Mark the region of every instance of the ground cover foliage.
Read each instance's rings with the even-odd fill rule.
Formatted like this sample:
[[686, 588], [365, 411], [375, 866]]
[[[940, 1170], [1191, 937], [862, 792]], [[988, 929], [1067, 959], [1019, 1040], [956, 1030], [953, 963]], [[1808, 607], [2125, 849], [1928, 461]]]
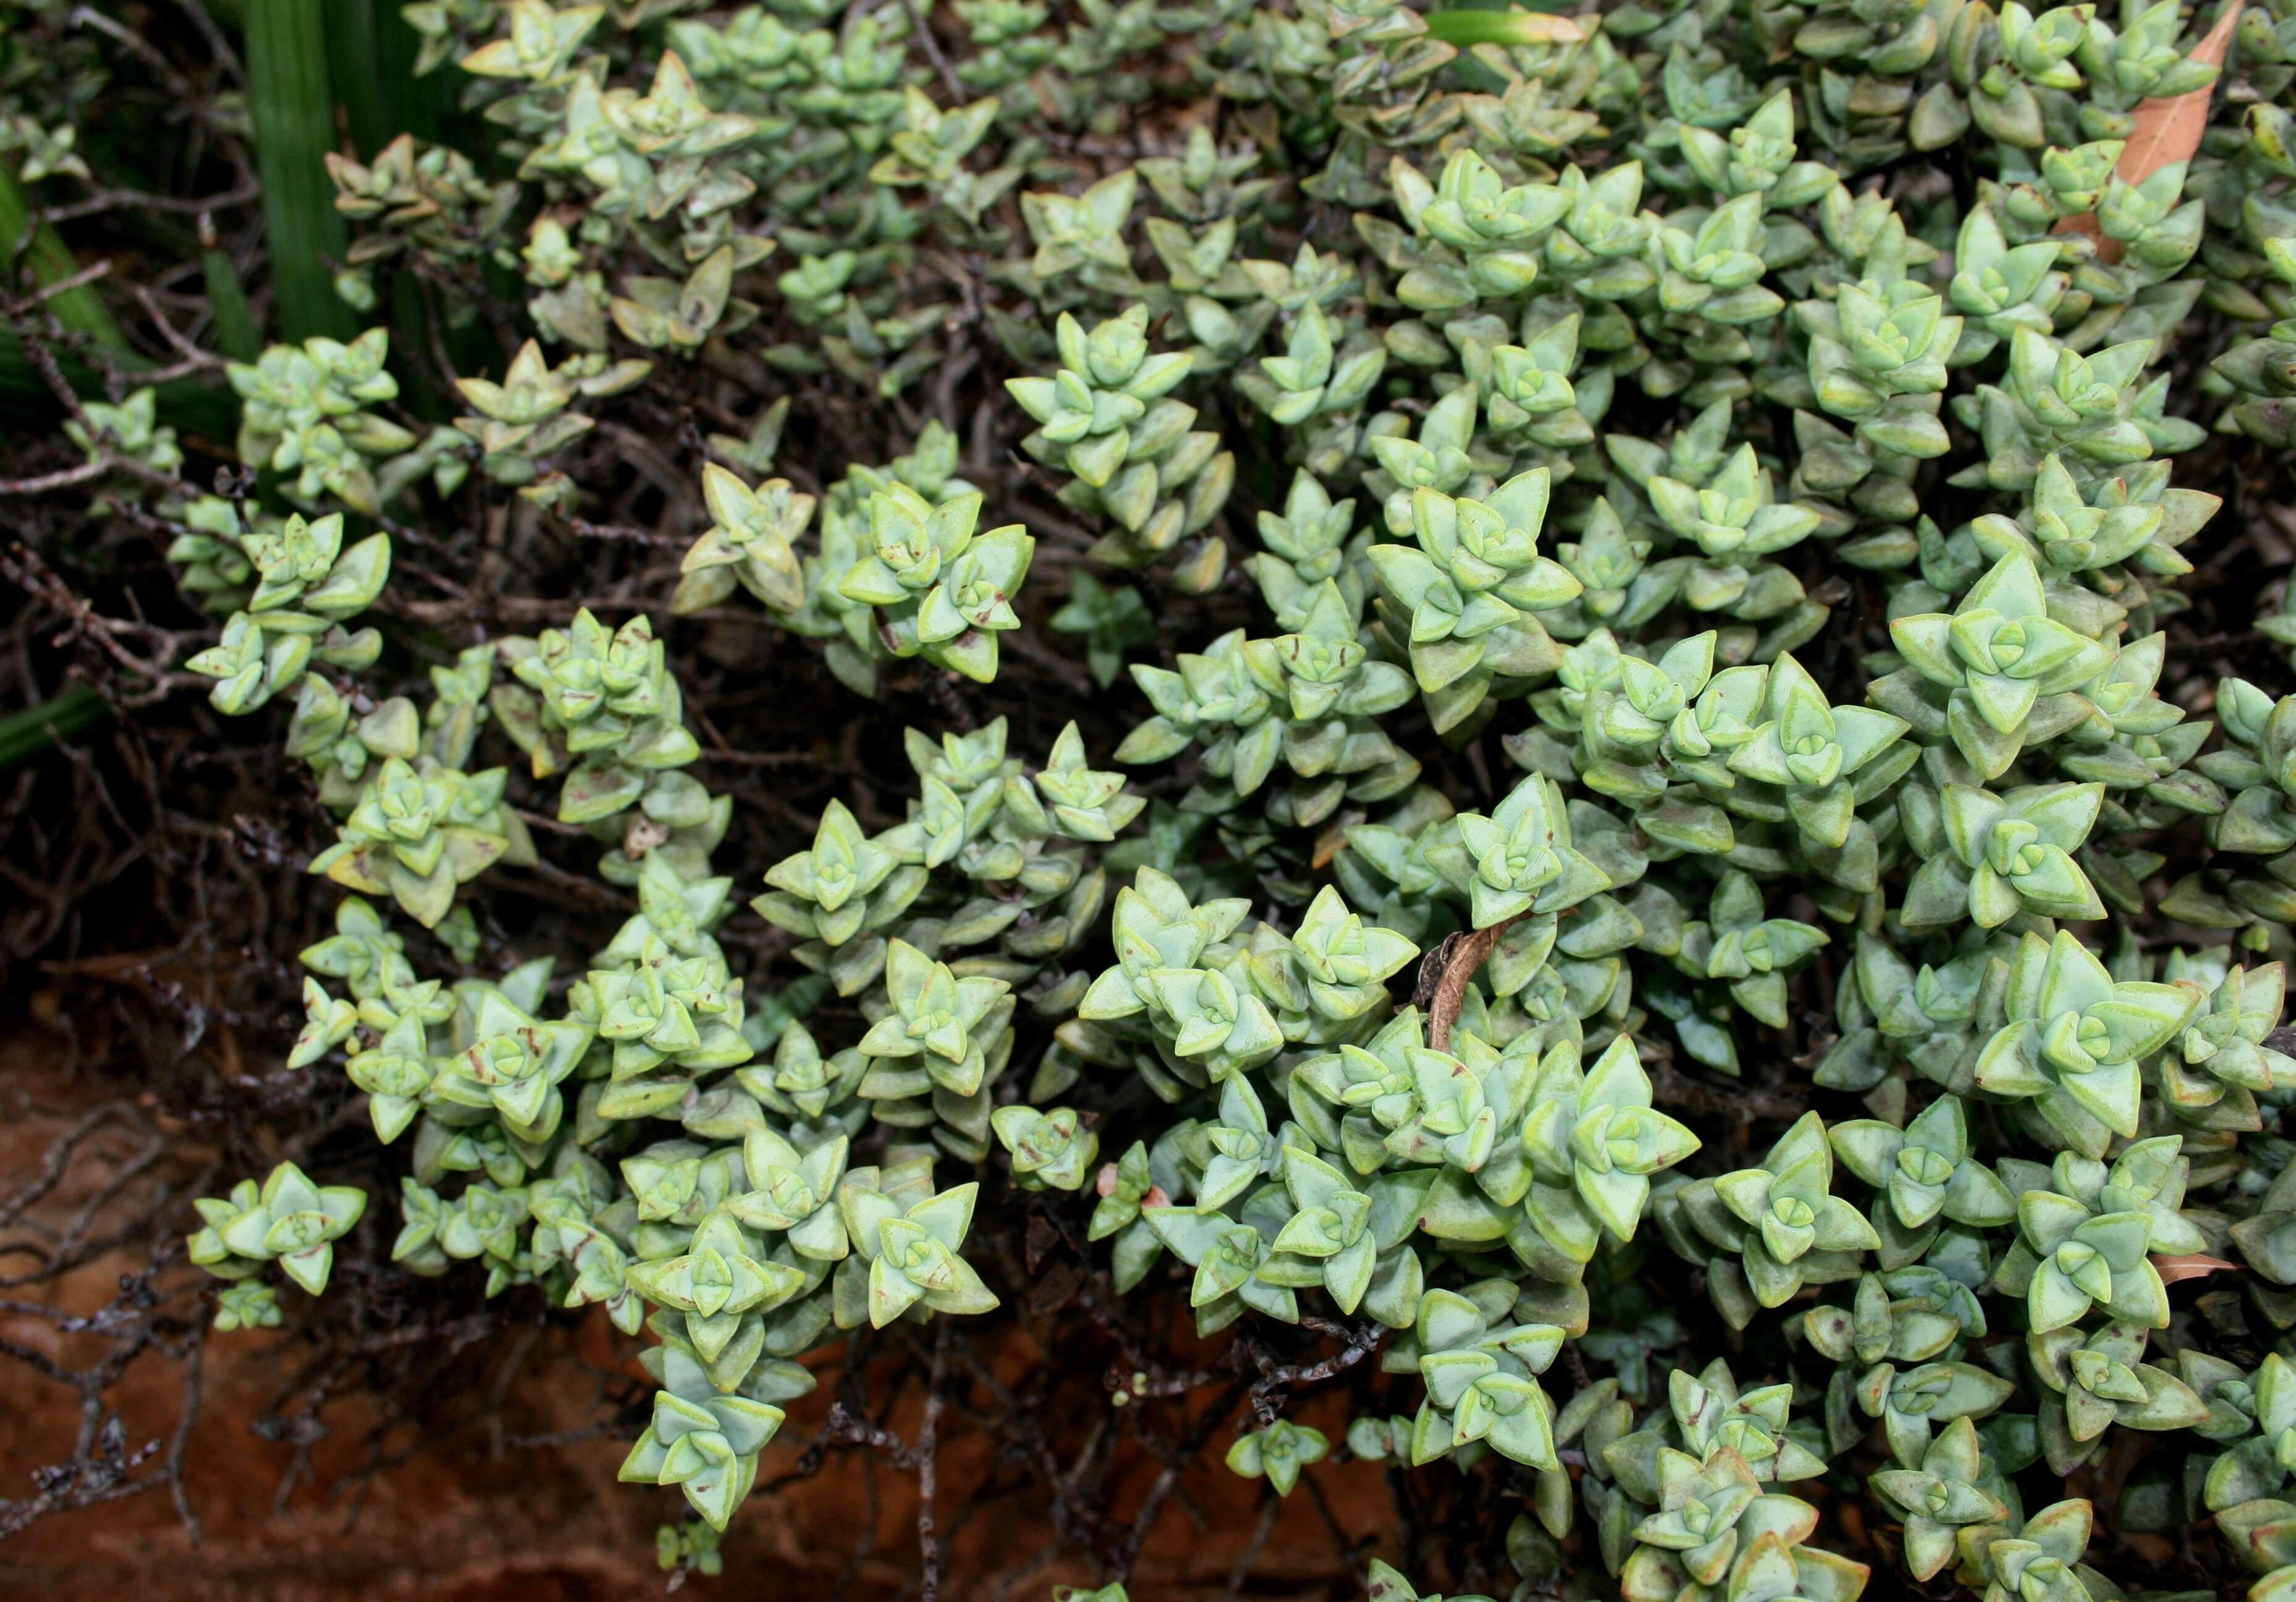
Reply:
[[[948, 1525], [1016, 1489], [1050, 1506], [1054, 1538], [997, 1583], [1080, 1559], [1115, 1598], [1198, 1459], [1259, 1483], [1240, 1588], [1284, 1497], [1324, 1507], [1344, 1593], [1835, 1602], [1913, 1592], [2040, 1602], [2296, 1590], [2296, 1191], [2284, 965], [2296, 941], [2296, 618], [2283, 612], [2296, 428], [2296, 10], [1939, 0], [1632, 0], [1578, 13], [1415, 9], [1397, 0], [963, 1], [58, 4], [0, 5], [12, 621], [7, 955], [172, 1182], [109, 1236], [38, 1222], [75, 1140], [20, 1187], [26, 1315], [112, 1342], [87, 1369], [8, 1353], [84, 1399], [83, 1435], [4, 1525], [186, 1482], [183, 1442], [139, 1454], [105, 1396], [128, 1361], [178, 1360], [277, 1328], [306, 1361], [261, 1427], [307, 1443], [341, 1393], [375, 1393], [418, 1425], [475, 1383], [461, 1351], [514, 1327], [604, 1342], [595, 1426], [664, 1505], [663, 1568], [713, 1574], [749, 1501], [856, 1451], [917, 1477], [913, 1590], [938, 1593]], [[1366, 1545], [1330, 1516], [1318, 1464], [1386, 1464], [1393, 1520]], [[37, 1287], [126, 1240], [151, 1256], [102, 1312], [39, 1302]], [[997, 1437], [994, 1483], [948, 1485], [935, 1454], [955, 1429]]]

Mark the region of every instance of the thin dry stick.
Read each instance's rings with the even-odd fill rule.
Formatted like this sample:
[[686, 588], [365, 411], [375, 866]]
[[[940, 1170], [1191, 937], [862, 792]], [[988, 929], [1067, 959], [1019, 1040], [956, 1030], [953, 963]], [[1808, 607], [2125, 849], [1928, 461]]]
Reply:
[[922, 1563], [921, 1594], [923, 1602], [936, 1602], [939, 1575], [939, 1556], [935, 1530], [935, 1503], [937, 1489], [936, 1459], [937, 1435], [943, 1405], [941, 1385], [945, 1372], [949, 1326], [944, 1320], [936, 1340], [923, 1418], [914, 1449], [918, 1465], [919, 1502], [916, 1520]]
[[1423, 963], [1414, 1001], [1425, 997], [1427, 1043], [1432, 1050], [1447, 1052], [1453, 1026], [1463, 1004], [1466, 988], [1504, 933], [1527, 911], [1485, 928], [1448, 935]]
[[1237, 1602], [1243, 1586], [1275, 1527], [1282, 1505], [1282, 1500], [1271, 1491], [1263, 1492], [1261, 1513], [1251, 1537], [1236, 1562], [1223, 1596], [1225, 1602]]
[[26, 478], [0, 479], [0, 495], [24, 495], [46, 494], [94, 479], [111, 470], [113, 463], [108, 452], [96, 459], [76, 467]]
[[964, 86], [934, 37], [925, 8], [915, 0], [906, 0], [914, 33], [952, 100], [961, 102], [964, 97]]

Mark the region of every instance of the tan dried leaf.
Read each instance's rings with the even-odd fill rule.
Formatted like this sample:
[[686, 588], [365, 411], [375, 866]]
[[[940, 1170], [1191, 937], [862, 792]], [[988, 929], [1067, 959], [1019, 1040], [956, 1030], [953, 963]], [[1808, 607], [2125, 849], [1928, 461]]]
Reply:
[[[2167, 166], [2189, 159], [2196, 153], [2207, 127], [2215, 82], [2177, 96], [2144, 99], [2135, 108], [2135, 127], [2115, 167], [2115, 175], [2129, 184], [2138, 184]], [[2221, 64], [2243, 9], [2243, 0], [2233, 0], [2190, 54], [2189, 60]], [[2123, 251], [2122, 242], [2104, 235], [2094, 212], [2062, 219], [2051, 231], [2055, 233], [2084, 233], [2096, 241], [2098, 257], [2109, 264], [2120, 260]]]
[[2237, 1265], [2226, 1261], [2201, 1254], [2153, 1255], [2152, 1261], [2163, 1284], [2174, 1284], [2185, 1279], [2202, 1278], [2217, 1271], [2235, 1270]]

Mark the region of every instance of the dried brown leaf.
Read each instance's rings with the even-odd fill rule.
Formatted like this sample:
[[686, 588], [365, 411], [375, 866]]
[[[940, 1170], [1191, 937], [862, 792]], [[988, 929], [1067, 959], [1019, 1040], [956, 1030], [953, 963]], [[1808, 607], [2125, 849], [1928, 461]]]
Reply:
[[1519, 913], [1488, 928], [1448, 935], [1423, 962], [1418, 983], [1419, 993], [1426, 997], [1426, 1042], [1432, 1050], [1448, 1051], [1451, 1028], [1464, 1001], [1466, 987], [1505, 932], [1524, 914]]
[[2152, 1261], [2164, 1284], [2174, 1284], [2188, 1279], [2202, 1278], [2217, 1271], [2235, 1270], [2237, 1265], [2227, 1261], [2200, 1254], [2153, 1255]]
[[[2135, 127], [2116, 163], [2115, 175], [2128, 184], [2136, 184], [2173, 163], [2189, 160], [2199, 148], [2207, 126], [2216, 83], [2212, 82], [2177, 96], [2144, 99], [2135, 110]], [[2233, 0], [2190, 54], [2189, 60], [2222, 63], [2243, 8], [2243, 0]], [[2059, 234], [2084, 233], [2096, 241], [2099, 259], [2116, 264], [2122, 257], [2123, 243], [2104, 234], [2094, 212], [2064, 218], [2051, 231]]]

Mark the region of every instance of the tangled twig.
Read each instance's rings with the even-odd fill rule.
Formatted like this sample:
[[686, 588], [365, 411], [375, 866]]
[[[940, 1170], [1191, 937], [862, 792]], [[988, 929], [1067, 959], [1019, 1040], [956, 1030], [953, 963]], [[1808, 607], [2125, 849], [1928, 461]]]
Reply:
[[1452, 1029], [1465, 999], [1466, 988], [1503, 936], [1528, 911], [1486, 928], [1448, 934], [1421, 962], [1413, 1004], [1423, 1009], [1426, 1018], [1426, 1042], [1431, 1050], [1447, 1052]]

